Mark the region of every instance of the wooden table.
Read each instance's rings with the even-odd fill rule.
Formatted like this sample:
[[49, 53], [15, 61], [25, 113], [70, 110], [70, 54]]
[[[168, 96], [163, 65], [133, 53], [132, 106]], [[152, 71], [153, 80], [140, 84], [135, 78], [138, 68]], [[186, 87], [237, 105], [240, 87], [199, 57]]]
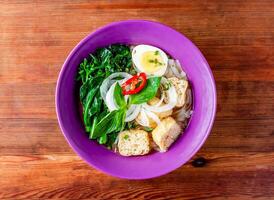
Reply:
[[[205, 198], [221, 199], [225, 198], [236, 199], [274, 199], [274, 1], [194, 1], [161, 1], [67, 1], [0, 1], [0, 199], [89, 199], [125, 199], [186, 199]], [[71, 150], [61, 133], [56, 119], [54, 97], [56, 81], [63, 62], [72, 48], [85, 36], [99, 27], [114, 21], [126, 19], [144, 19], [162, 22], [185, 34], [200, 48], [212, 68], [216, 81], [218, 93], [218, 109], [215, 124], [210, 136], [203, 147], [192, 160], [202, 157], [207, 161], [204, 167], [194, 167], [192, 161], [169, 174], [155, 179], [139, 181], [123, 180], [106, 175], [90, 167]]]

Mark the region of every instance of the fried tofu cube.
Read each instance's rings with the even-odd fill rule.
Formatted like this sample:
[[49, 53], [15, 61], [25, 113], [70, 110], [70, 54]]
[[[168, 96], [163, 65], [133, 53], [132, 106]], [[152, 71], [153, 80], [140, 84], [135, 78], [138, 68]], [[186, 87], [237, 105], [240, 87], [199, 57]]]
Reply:
[[172, 78], [168, 78], [168, 79], [172, 84], [175, 88], [178, 96], [177, 95], [177, 100], [176, 107], [180, 107], [184, 106], [186, 99], [186, 93], [188, 86], [188, 81], [183, 79], [179, 79], [175, 77], [170, 77]]
[[180, 126], [177, 123], [172, 117], [169, 117], [165, 119], [161, 121], [161, 122], [152, 132], [152, 137], [154, 142], [156, 143], [160, 150], [160, 152], [166, 152], [171, 145], [177, 138], [180, 134], [182, 130]]
[[131, 156], [144, 155], [149, 153], [151, 148], [150, 146], [150, 142], [148, 132], [147, 132], [143, 130], [135, 130], [131, 129], [133, 130], [127, 130], [119, 133], [118, 138], [118, 150], [121, 155], [126, 156]]

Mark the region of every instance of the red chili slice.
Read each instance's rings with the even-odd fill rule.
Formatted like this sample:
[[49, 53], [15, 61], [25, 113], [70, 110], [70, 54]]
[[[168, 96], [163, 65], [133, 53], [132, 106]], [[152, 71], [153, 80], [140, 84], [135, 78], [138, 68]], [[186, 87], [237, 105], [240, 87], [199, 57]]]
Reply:
[[145, 86], [147, 81], [146, 74], [142, 72], [142, 73], [136, 75], [129, 79], [124, 83], [122, 85], [122, 94], [125, 95], [130, 95], [135, 94], [141, 91]]

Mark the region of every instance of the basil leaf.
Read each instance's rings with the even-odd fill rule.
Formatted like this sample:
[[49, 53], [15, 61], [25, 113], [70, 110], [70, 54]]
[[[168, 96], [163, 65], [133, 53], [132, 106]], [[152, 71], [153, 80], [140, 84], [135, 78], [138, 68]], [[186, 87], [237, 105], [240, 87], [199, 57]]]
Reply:
[[115, 110], [109, 113], [96, 124], [94, 129], [91, 130], [94, 130], [90, 132], [90, 138], [92, 139], [96, 139], [103, 136], [104, 134], [108, 134], [113, 132], [117, 132], [123, 130], [125, 126], [125, 122], [126, 110], [124, 107], [123, 109]]
[[89, 110], [93, 101], [95, 95], [98, 89], [98, 87], [91, 89], [87, 95], [84, 107], [83, 118], [86, 129], [86, 131], [88, 131], [89, 133], [91, 125], [91, 121], [89, 115]]
[[94, 133], [95, 128], [97, 124], [98, 118], [96, 116], [93, 118], [93, 121], [92, 126], [90, 132], [90, 136], [89, 134], [90, 138], [91, 138], [91, 137]]
[[136, 94], [131, 95], [130, 98], [130, 103], [133, 104], [141, 104], [146, 102], [153, 98], [156, 94], [160, 85], [161, 79], [161, 77], [152, 77], [148, 79], [147, 78], [147, 83], [144, 89], [140, 92]]
[[119, 110], [115, 110], [109, 113], [103, 118], [102, 118], [100, 122], [96, 124], [93, 132], [90, 132], [90, 137], [91, 139], [95, 139], [102, 136], [104, 133], [108, 132], [109, 126], [110, 125], [112, 125], [112, 123], [111, 123], [115, 116], [118, 111]]
[[122, 108], [126, 106], [126, 102], [124, 96], [122, 94], [122, 89], [121, 87], [117, 82], [114, 89], [114, 98], [116, 102], [117, 105]]
[[111, 133], [107, 135], [108, 137], [106, 144], [106, 145], [110, 150], [112, 147], [112, 146], [116, 139], [118, 135], [118, 132], [115, 132]]
[[109, 123], [109, 130], [108, 128], [107, 133], [109, 133], [123, 130], [125, 125], [125, 122], [124, 122], [126, 114], [126, 109], [119, 109], [116, 113], [111, 123], [110, 125]]
[[100, 91], [98, 89], [96, 96], [95, 96], [91, 106], [89, 110], [89, 117], [93, 117], [93, 115], [94, 115], [99, 112], [100, 112], [102, 104], [103, 103], [101, 99]]

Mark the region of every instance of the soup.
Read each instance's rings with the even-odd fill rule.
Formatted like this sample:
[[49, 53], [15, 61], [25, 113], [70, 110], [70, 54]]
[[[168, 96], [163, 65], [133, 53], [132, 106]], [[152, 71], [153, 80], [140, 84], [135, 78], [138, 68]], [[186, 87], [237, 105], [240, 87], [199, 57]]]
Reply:
[[192, 113], [192, 101], [191, 88], [186, 74], [182, 69], [179, 61], [171, 57], [165, 52], [159, 48], [149, 45], [143, 44], [130, 46], [121, 44], [116, 44], [103, 48], [99, 48], [87, 58], [83, 60], [79, 67], [77, 79], [81, 84], [79, 94], [82, 111], [83, 121], [85, 129], [91, 140], [95, 140], [100, 144], [118, 153], [123, 156], [135, 156], [148, 154], [153, 151], [166, 152], [170, 147], [183, 132]]

